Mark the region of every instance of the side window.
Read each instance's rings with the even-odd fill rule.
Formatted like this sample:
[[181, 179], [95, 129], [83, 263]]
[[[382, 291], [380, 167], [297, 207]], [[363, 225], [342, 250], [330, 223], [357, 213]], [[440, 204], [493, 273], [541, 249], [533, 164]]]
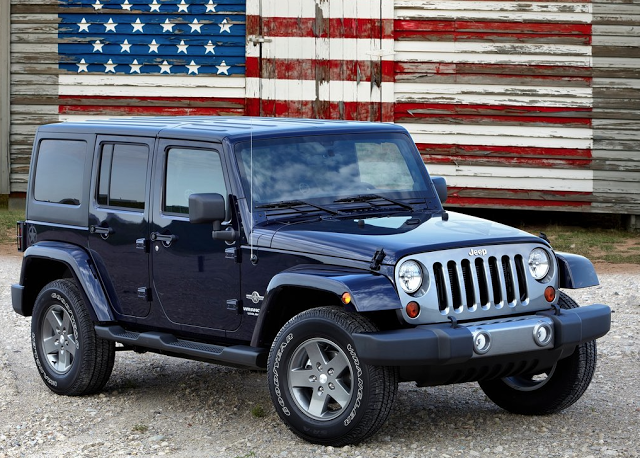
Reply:
[[173, 148], [168, 151], [166, 160], [165, 191], [163, 211], [167, 213], [189, 214], [188, 201], [190, 195], [194, 193], [218, 193], [227, 198], [227, 194], [220, 155], [216, 151], [196, 149]]
[[101, 152], [97, 202], [101, 205], [130, 209], [141, 210], [145, 209], [145, 190], [147, 178], [147, 165], [149, 152], [147, 145], [123, 144], [104, 144]]
[[43, 140], [39, 146], [35, 171], [34, 198], [38, 201], [69, 205], [80, 205], [84, 178], [84, 170], [87, 153], [87, 147], [86, 142], [73, 140]]

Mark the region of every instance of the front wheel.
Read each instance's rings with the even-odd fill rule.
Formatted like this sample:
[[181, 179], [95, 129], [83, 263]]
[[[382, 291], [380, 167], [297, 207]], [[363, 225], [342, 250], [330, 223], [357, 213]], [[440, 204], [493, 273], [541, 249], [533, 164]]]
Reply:
[[[543, 372], [536, 374], [523, 374], [495, 380], [483, 381], [479, 384], [484, 393], [497, 405], [510, 412], [525, 415], [542, 415], [555, 413], [565, 409], [573, 404], [583, 395], [590, 383], [596, 368], [597, 350], [595, 341], [590, 341], [576, 347], [572, 355], [559, 361], [552, 367]], [[578, 308], [578, 304], [567, 295], [561, 291], [558, 305], [564, 309]]]
[[288, 427], [301, 438], [314, 443], [337, 446], [357, 443], [374, 434], [382, 425], [388, 416], [397, 391], [397, 374], [395, 368], [366, 365], [359, 360], [351, 335], [355, 332], [370, 332], [378, 329], [369, 320], [359, 315], [348, 313], [337, 307], [323, 307], [305, 311], [294, 317], [283, 326], [272, 345], [268, 362], [268, 380], [271, 397], [277, 412]]
[[76, 284], [67, 278], [50, 282], [42, 289], [35, 302], [32, 319], [31, 330], [32, 348], [37, 368], [43, 380], [50, 389], [58, 394], [71, 395], [80, 395], [91, 394], [101, 390], [109, 378], [114, 364], [115, 344], [97, 337], [92, 322]]

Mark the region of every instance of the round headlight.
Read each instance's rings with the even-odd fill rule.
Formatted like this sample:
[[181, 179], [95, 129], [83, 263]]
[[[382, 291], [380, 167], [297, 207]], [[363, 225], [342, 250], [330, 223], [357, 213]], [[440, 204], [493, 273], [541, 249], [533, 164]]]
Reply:
[[411, 260], [405, 262], [399, 267], [398, 276], [400, 281], [400, 285], [406, 293], [411, 294], [419, 290], [422, 284], [423, 278], [422, 270], [418, 262]]
[[550, 264], [549, 257], [547, 253], [544, 249], [540, 248], [536, 248], [531, 251], [528, 261], [529, 270], [532, 276], [537, 280], [541, 280], [545, 278], [548, 273], [550, 268]]

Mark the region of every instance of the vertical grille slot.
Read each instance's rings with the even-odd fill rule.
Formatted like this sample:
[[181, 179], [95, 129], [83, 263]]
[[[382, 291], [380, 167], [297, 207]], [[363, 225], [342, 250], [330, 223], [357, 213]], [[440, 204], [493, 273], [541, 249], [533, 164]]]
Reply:
[[513, 304], [515, 301], [515, 297], [514, 280], [511, 268], [509, 256], [502, 256], [501, 261], [505, 282], [507, 301], [509, 304]]
[[452, 303], [454, 309], [459, 309], [462, 305], [462, 300], [459, 280], [460, 282], [456, 268], [456, 264], [454, 261], [448, 261], [447, 266], [451, 289]]
[[497, 259], [494, 257], [489, 257], [489, 266], [491, 281], [493, 296], [493, 301], [496, 306], [502, 302], [502, 298], [501, 283], [499, 274], [498, 270]]
[[468, 259], [464, 259], [461, 263], [462, 273], [464, 285], [466, 296], [466, 304], [468, 309], [473, 309], [476, 304], [476, 300], [474, 290], [473, 277], [471, 264]]
[[446, 311], [448, 307], [446, 290], [446, 286], [444, 277], [443, 268], [442, 264], [436, 262], [433, 266], [436, 289], [437, 293], [439, 310], [442, 312]]
[[482, 258], [476, 258], [475, 262], [475, 266], [477, 275], [480, 294], [480, 305], [484, 307], [488, 305], [490, 301], [489, 298], [488, 284], [487, 277], [485, 273], [485, 264]]
[[524, 304], [528, 302], [528, 293], [526, 279], [526, 273], [525, 269], [524, 260], [521, 255], [516, 255], [515, 260], [516, 274], [518, 278], [518, 283], [520, 295], [520, 302]]

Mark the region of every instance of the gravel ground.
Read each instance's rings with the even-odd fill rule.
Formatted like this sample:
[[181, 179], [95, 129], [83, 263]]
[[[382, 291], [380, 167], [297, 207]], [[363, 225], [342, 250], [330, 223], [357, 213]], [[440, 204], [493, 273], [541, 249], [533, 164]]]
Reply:
[[76, 398], [55, 395], [46, 388], [36, 371], [28, 341], [30, 321], [13, 313], [10, 301], [10, 285], [19, 277], [20, 257], [0, 255], [0, 457], [37, 456], [201, 456], [238, 458], [289, 457], [470, 457], [481, 456], [514, 457], [640, 457], [640, 336], [640, 272], [600, 274], [601, 286], [569, 292], [581, 305], [596, 302], [608, 303], [614, 310], [612, 331], [599, 341], [599, 362], [593, 382], [581, 400], [561, 414], [544, 417], [527, 417], [509, 414], [492, 404], [475, 384], [418, 389], [412, 383], [403, 383], [389, 419], [377, 435], [359, 446], [336, 448], [313, 445], [299, 440], [281, 423], [270, 402], [265, 374], [150, 354], [118, 353], [113, 374], [104, 391], [98, 395]]

